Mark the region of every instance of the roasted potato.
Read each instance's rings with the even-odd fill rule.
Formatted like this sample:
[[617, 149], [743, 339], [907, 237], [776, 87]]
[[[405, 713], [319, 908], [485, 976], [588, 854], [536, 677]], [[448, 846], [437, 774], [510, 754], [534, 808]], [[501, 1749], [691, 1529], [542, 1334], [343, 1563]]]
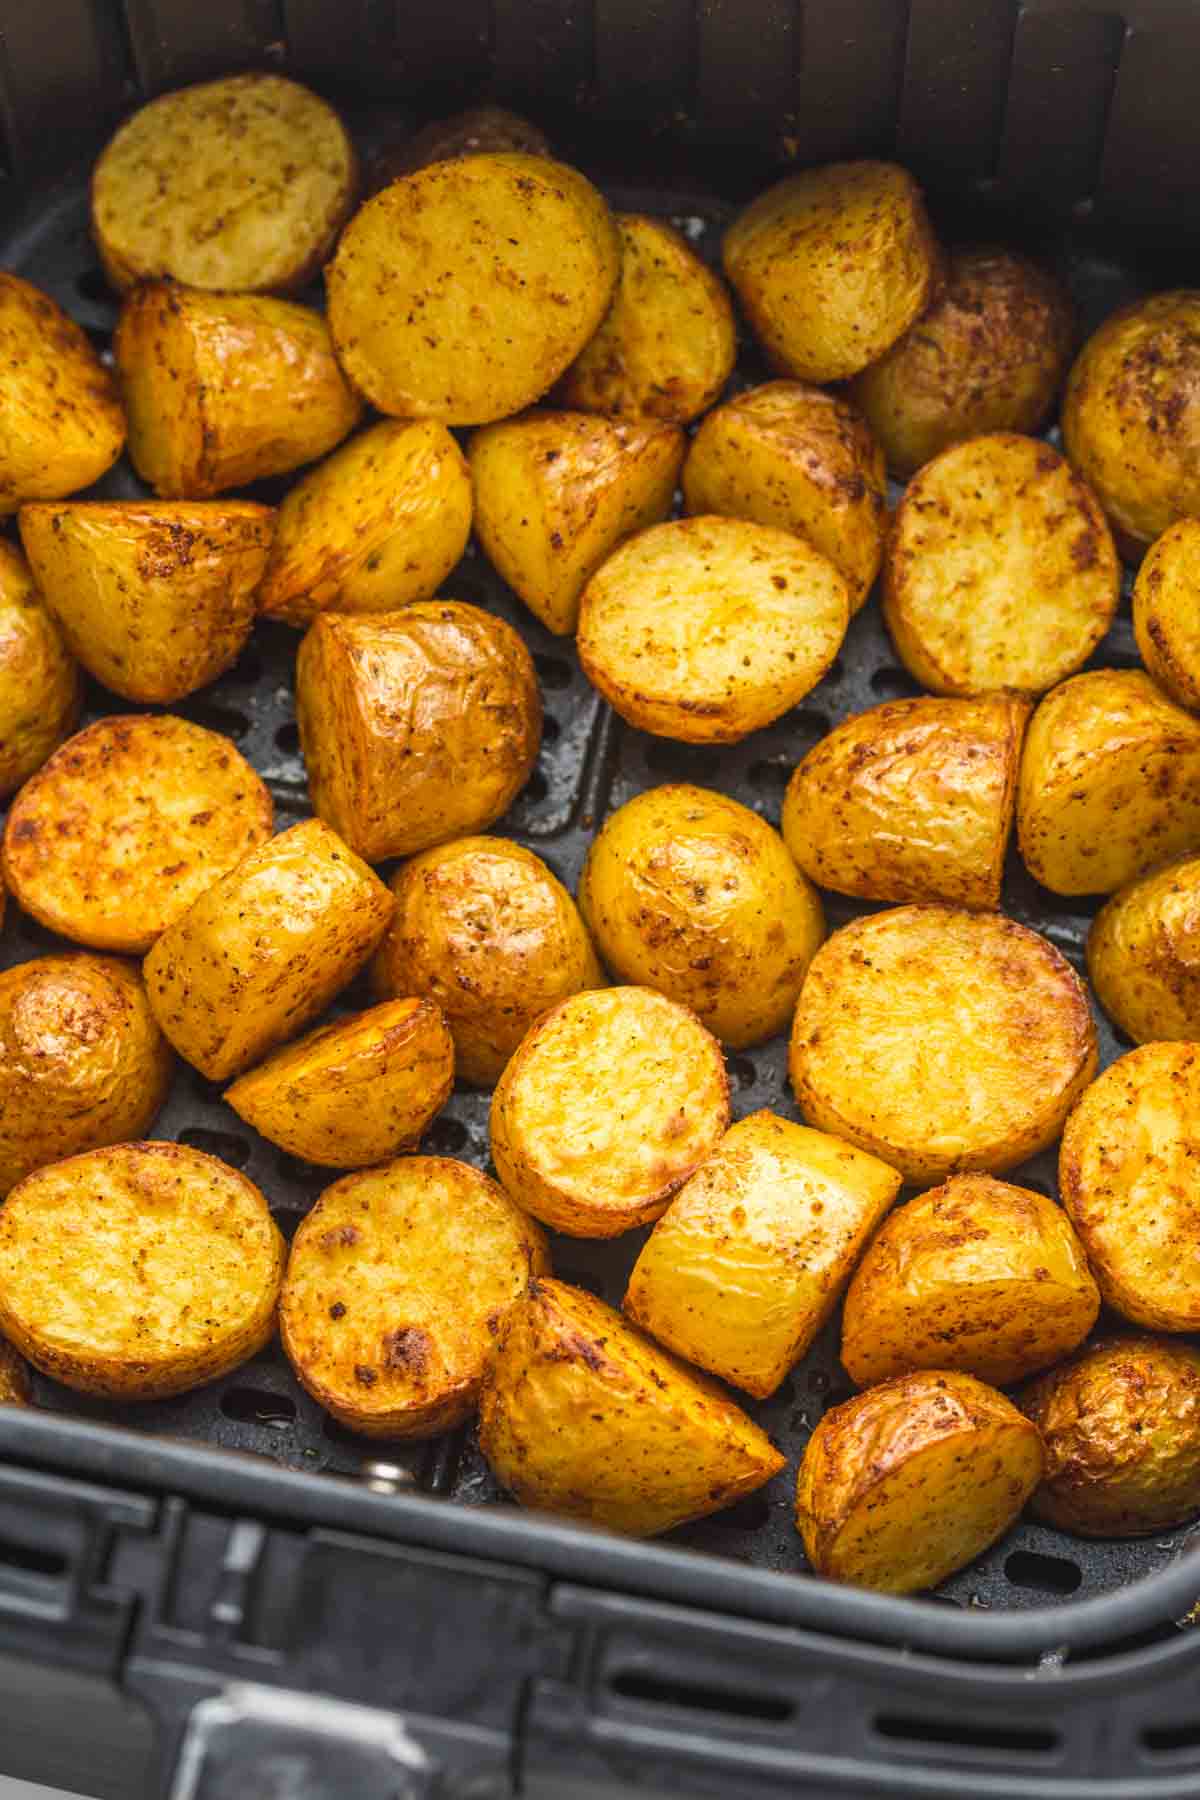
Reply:
[[0, 515], [13, 513], [25, 501], [60, 498], [92, 485], [114, 464], [125, 444], [126, 426], [114, 381], [83, 332], [49, 296], [11, 272], [0, 272], [0, 359], [6, 375], [0, 393]]
[[114, 339], [114, 352], [129, 422], [129, 453], [138, 473], [162, 498], [206, 498], [266, 477], [287, 473], [326, 454], [350, 432], [362, 415], [362, 406], [341, 373], [324, 319], [312, 309], [275, 298], [248, 294], [215, 294], [156, 281], [139, 287], [125, 301]]
[[900, 1175], [876, 1158], [830, 1136], [761, 1110], [731, 1127], [714, 1153], [680, 1190], [658, 1222], [633, 1269], [623, 1303], [625, 1313], [653, 1337], [679, 1355], [757, 1397], [768, 1397], [807, 1350], [830, 1314], [864, 1246], [900, 1189]]
[[693, 1009], [710, 1031], [729, 1046], [741, 1049], [775, 1035], [790, 1023], [808, 966], [825, 933], [820, 899], [796, 867], [778, 833], [751, 810], [719, 793], [682, 783], [649, 789], [615, 811], [592, 842], [579, 886], [579, 905], [606, 964], [619, 980], [650, 987]]
[[279, 1313], [283, 1345], [302, 1384], [343, 1426], [370, 1437], [423, 1438], [457, 1426], [476, 1409], [486, 1356], [507, 1312], [534, 1276], [548, 1272], [548, 1254], [542, 1231], [488, 1177], [469, 1165], [446, 1158], [418, 1156], [348, 1176], [326, 1189], [298, 1229], [289, 1259]]
[[564, 377], [557, 394], [562, 405], [592, 412], [686, 423], [706, 411], [718, 397], [735, 367], [736, 343], [732, 306], [722, 281], [698, 258], [678, 231], [658, 219], [628, 213], [615, 216], [621, 244], [621, 271], [612, 304], [596, 332]]
[[431, 164], [475, 155], [514, 152], [532, 156], [552, 157], [553, 151], [548, 139], [534, 123], [497, 105], [483, 105], [431, 122], [414, 133], [407, 133], [385, 143], [368, 162], [367, 187], [372, 194], [394, 181]]
[[1087, 940], [1087, 970], [1097, 997], [1117, 1026], [1137, 1043], [1167, 1040], [1200, 1040], [1200, 857], [1176, 861], [1122, 889], [1107, 903], [1092, 923]]
[[277, 74], [251, 72], [164, 93], [143, 106], [121, 125], [94, 166], [91, 190], [92, 231], [106, 274], [119, 290], [160, 275], [202, 289], [261, 292], [299, 288], [321, 267], [352, 208], [358, 181], [357, 159], [349, 136], [333, 108], [308, 89]]
[[27, 912], [64, 938], [101, 950], [142, 952], [210, 886], [271, 835], [274, 808], [266, 786], [228, 738], [170, 714], [102, 718], [66, 742], [23, 787], [9, 810], [3, 843], [3, 867], [8, 888]]
[[173, 1058], [149, 1007], [143, 983], [131, 965], [114, 958], [76, 953], [39, 957], [0, 972], [0, 1198], [35, 1169], [71, 1155], [142, 1135], [148, 1130], [168, 1092]]
[[728, 1079], [718, 1044], [688, 1009], [642, 986], [585, 991], [560, 1002], [531, 1028], [502, 1074], [493, 1097], [490, 1122], [492, 1156], [502, 1184], [517, 1203], [553, 1228], [578, 1237], [610, 1237], [660, 1217], [673, 1195], [719, 1143], [729, 1121]]
[[999, 907], [1006, 851], [1014, 816], [1021, 743], [1030, 708], [1024, 699], [997, 695], [963, 699], [924, 696], [885, 703], [848, 719], [821, 739], [795, 769], [785, 794], [781, 825], [784, 841], [801, 870], [820, 886], [853, 896], [895, 902], [938, 902], [984, 910]]
[[356, 617], [324, 613], [315, 620], [300, 646], [296, 670], [296, 712], [313, 810], [370, 862], [407, 855], [490, 825], [506, 811], [534, 769], [541, 738], [541, 696], [531, 656], [521, 638], [506, 622], [473, 606], [440, 600], [413, 604], [397, 612]]
[[883, 1158], [912, 1182], [939, 1181], [955, 1171], [1006, 1170], [1051, 1144], [1097, 1066], [1096, 1036], [1084, 985], [1052, 943], [1005, 916], [933, 906], [908, 906], [855, 919], [831, 936], [810, 965], [793, 1023], [788, 1070], [798, 1103], [807, 1121]]
[[81, 676], [19, 550], [0, 540], [0, 800], [6, 799], [35, 771], [74, 728], [81, 705]]
[[1045, 1458], [1038, 1429], [1000, 1393], [966, 1373], [924, 1370], [887, 1380], [826, 1413], [807, 1444], [798, 1477], [796, 1523], [814, 1571], [823, 1576], [880, 1591], [906, 1593], [931, 1588], [974, 1559], [1007, 1530], [1042, 1477]]
[[1141, 564], [1133, 589], [1133, 624], [1138, 649], [1149, 674], [1179, 705], [1200, 712], [1200, 572], [1196, 567], [1200, 552], [1200, 519], [1178, 519], [1155, 542]]
[[456, 1075], [478, 1086], [493, 1086], [530, 1026], [547, 1010], [574, 993], [604, 985], [604, 974], [574, 900], [538, 855], [508, 839], [474, 835], [429, 850], [407, 861], [390, 881], [396, 904], [393, 921], [372, 965], [372, 982], [380, 997], [414, 994], [428, 995], [443, 1012], [454, 1042]]
[[833, 564], [789, 531], [714, 515], [667, 522], [644, 531], [614, 552], [585, 587], [580, 608], [577, 647], [584, 673], [621, 716], [644, 731], [687, 742], [735, 742], [775, 720], [799, 702], [826, 673], [843, 641], [849, 617], [848, 585]]
[[71, 1388], [127, 1402], [167, 1397], [219, 1378], [260, 1350], [273, 1336], [286, 1247], [261, 1192], [247, 1178], [216, 1158], [174, 1142], [135, 1142], [90, 1151], [32, 1173], [11, 1192], [0, 1212], [0, 1327], [37, 1369]]
[[683, 433], [673, 426], [647, 421], [612, 421], [585, 414], [545, 410], [488, 426], [473, 435], [469, 453], [479, 542], [498, 573], [548, 628], [561, 635], [575, 631], [583, 588], [602, 563], [623, 539], [665, 519], [670, 511], [685, 447]]
[[1068, 1362], [1040, 1376], [1017, 1399], [1041, 1433], [1046, 1451], [1046, 1474], [1031, 1500], [1031, 1512], [1051, 1525], [1084, 1537], [1124, 1538], [1166, 1531], [1200, 1514], [1200, 1351], [1180, 1342], [1128, 1333], [1090, 1345]]
[[1075, 1231], [1061, 1208], [1044, 1195], [978, 1173], [957, 1176], [891, 1212], [867, 1248], [847, 1289], [842, 1318], [841, 1361], [860, 1387], [917, 1369], [960, 1369], [997, 1386], [1006, 1386], [1059, 1360], [1079, 1345], [1095, 1323], [1101, 1299]]
[[523, 1504], [644, 1538], [715, 1512], [765, 1484], [785, 1463], [765, 1434], [715, 1384], [648, 1340], [599, 1299], [561, 1282], [538, 1279], [508, 1312], [484, 1377], [480, 1403], [480, 1445], [497, 1478]]
[[604, 199], [579, 172], [535, 154], [483, 154], [428, 165], [379, 192], [361, 208], [343, 234], [326, 276], [330, 329], [343, 367], [353, 384], [382, 412], [467, 426], [510, 416], [546, 392], [582, 350], [607, 312], [620, 269], [620, 240]]
[[1050, 688], [1083, 664], [1112, 624], [1119, 598], [1120, 566], [1108, 527], [1094, 497], [1060, 454], [1041, 440], [1000, 432], [953, 446], [928, 463], [911, 481], [897, 512], [884, 560], [884, 617], [900, 659], [922, 685], [935, 693], [969, 695], [1005, 688], [1033, 694]]
[[1021, 855], [1033, 878], [1057, 894], [1111, 893], [1169, 858], [1200, 848], [1200, 721], [1170, 701], [1142, 671], [1100, 670], [1082, 674], [1063, 684], [1041, 702], [1028, 726], [1018, 782], [1017, 831]]
[[403, 998], [335, 1021], [280, 1049], [226, 1090], [225, 1099], [253, 1129], [291, 1154], [315, 1164], [345, 1169], [378, 1163], [414, 1146], [453, 1091], [454, 1046], [439, 1008], [424, 998]]
[[905, 170], [882, 162], [860, 161], [815, 167], [789, 176], [763, 193], [737, 217], [723, 239], [724, 267], [755, 332], [782, 373], [819, 383], [850, 377], [883, 355], [928, 307], [941, 285], [941, 260], [917, 185]]
[[21, 538], [36, 579], [73, 655], [110, 690], [133, 701], [166, 704], [181, 699], [212, 681], [237, 660], [249, 636], [255, 613], [254, 594], [263, 573], [275, 522], [272, 508], [241, 501], [213, 502], [42, 503], [21, 508]]
[[855, 378], [850, 391], [883, 449], [891, 473], [903, 480], [950, 445], [984, 434], [999, 432], [1036, 433], [1045, 422], [1066, 374], [1075, 342], [1075, 313], [1069, 294], [1050, 272], [1017, 252], [997, 247], [974, 247], [950, 253], [944, 293], [885, 355]]
[[366, 865], [321, 821], [309, 818], [263, 844], [212, 885], [158, 939], [143, 965], [150, 1004], [164, 1032], [180, 1053], [212, 1081], [239, 1074], [316, 1017], [367, 961], [385, 932], [394, 906], [391, 894]]
[[852, 612], [863, 605], [879, 571], [887, 525], [886, 480], [882, 455], [859, 412], [839, 396], [799, 382], [779, 381], [746, 390], [708, 414], [691, 442], [681, 481], [689, 514], [722, 514], [794, 531], [830, 560], [847, 581]]
[[0, 1338], [0, 1404], [23, 1405], [30, 1404], [32, 1400], [32, 1389], [28, 1367], [16, 1351], [5, 1341]]

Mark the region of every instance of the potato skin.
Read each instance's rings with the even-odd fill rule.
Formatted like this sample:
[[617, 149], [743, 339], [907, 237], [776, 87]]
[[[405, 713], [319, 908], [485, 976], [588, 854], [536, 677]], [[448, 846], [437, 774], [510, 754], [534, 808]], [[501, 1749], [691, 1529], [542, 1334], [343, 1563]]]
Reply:
[[840, 1141], [762, 1110], [732, 1126], [715, 1152], [685, 1184], [656, 1225], [631, 1274], [623, 1305], [625, 1313], [659, 1342], [686, 1359], [761, 1399], [771, 1394], [806, 1351], [832, 1311], [859, 1254], [900, 1189], [900, 1175], [881, 1161]]
[[744, 1048], [773, 1036], [790, 1022], [807, 969], [825, 933], [821, 901], [792, 861], [778, 833], [749, 809], [717, 792], [681, 783], [646, 790], [613, 813], [593, 840], [580, 881], [578, 903], [605, 962], [618, 980], [650, 987], [691, 1008], [714, 1035], [733, 1048]]
[[326, 1189], [295, 1234], [281, 1300], [280, 1321], [284, 1348], [302, 1385], [342, 1425], [365, 1436], [408, 1439], [434, 1436], [463, 1422], [476, 1407], [486, 1358], [508, 1312], [533, 1278], [550, 1270], [542, 1231], [484, 1173], [453, 1159], [417, 1156], [347, 1176]]
[[387, 143], [368, 163], [367, 191], [370, 195], [427, 165], [473, 155], [515, 152], [531, 156], [553, 157], [552, 145], [538, 127], [529, 120], [502, 107], [487, 104], [432, 121], [414, 133]]
[[504, 1319], [480, 1398], [480, 1445], [496, 1476], [521, 1503], [644, 1538], [728, 1506], [778, 1473], [785, 1463], [763, 1432], [713, 1383], [644, 1337], [603, 1302], [562, 1282], [537, 1279]]
[[478, 1086], [493, 1087], [530, 1026], [547, 1010], [572, 994], [604, 985], [605, 978], [590, 937], [571, 896], [537, 855], [509, 839], [472, 835], [429, 850], [407, 861], [391, 878], [395, 915], [371, 967], [374, 991], [381, 996], [427, 994], [443, 1012], [454, 1042], [457, 1077]]
[[1200, 857], [1176, 861], [1118, 891], [1094, 919], [1087, 938], [1087, 965], [1091, 983], [1102, 1006], [1120, 1029], [1137, 1043], [1200, 1039], [1200, 958], [1197, 954], [1197, 932], [1200, 927]]
[[38, 769], [74, 728], [78, 718], [82, 694], [80, 674], [19, 550], [0, 540], [0, 800], [5, 799]]
[[869, 1244], [850, 1282], [843, 1309], [841, 1361], [861, 1388], [918, 1368], [959, 1369], [996, 1386], [1006, 1386], [1053, 1363], [1077, 1347], [1095, 1324], [1101, 1300], [1082, 1248], [1065, 1213], [1047, 1196], [980, 1174], [959, 1175], [891, 1212]]
[[520, 636], [505, 622], [481, 609], [449, 600], [413, 604], [397, 612], [356, 617], [323, 613], [315, 620], [301, 644], [296, 665], [296, 712], [313, 808], [363, 859], [373, 862], [414, 853], [491, 824], [505, 813], [531, 774], [541, 742], [542, 700], [531, 656]]
[[883, 1382], [826, 1413], [810, 1438], [801, 1464], [797, 1490], [797, 1526], [815, 1573], [885, 1592], [904, 1593], [931, 1588], [978, 1555], [1008, 1529], [1042, 1476], [1045, 1456], [1037, 1429], [1002, 1394], [962, 1372], [922, 1370]]
[[803, 758], [790, 779], [783, 803], [781, 829], [787, 848], [804, 874], [821, 886], [850, 896], [894, 902], [939, 902], [985, 911], [999, 907], [1006, 851], [1014, 816], [1021, 743], [1030, 705], [1017, 697], [993, 696], [965, 699], [923, 696], [881, 704], [836, 726]]
[[338, 1168], [354, 1168], [380, 1162], [414, 1146], [450, 1096], [454, 1078], [454, 1047], [440, 1010], [427, 999], [405, 997], [332, 1022], [280, 1049], [239, 1079], [225, 1093], [226, 1102], [259, 1133], [293, 1155], [314, 1164]]
[[1186, 517], [1175, 521], [1151, 546], [1138, 571], [1133, 590], [1133, 626], [1138, 649], [1149, 675], [1181, 706], [1200, 712], [1200, 597], [1195, 570], [1200, 551], [1200, 521]]
[[120, 959], [70, 952], [37, 958], [0, 972], [0, 1197], [36, 1169], [71, 1155], [142, 1135], [151, 1125], [168, 1092], [173, 1062], [171, 1051], [152, 1014], [142, 982], [134, 968]]
[[32, 1387], [28, 1367], [16, 1351], [5, 1340], [0, 1340], [0, 1404], [27, 1405], [32, 1403]]

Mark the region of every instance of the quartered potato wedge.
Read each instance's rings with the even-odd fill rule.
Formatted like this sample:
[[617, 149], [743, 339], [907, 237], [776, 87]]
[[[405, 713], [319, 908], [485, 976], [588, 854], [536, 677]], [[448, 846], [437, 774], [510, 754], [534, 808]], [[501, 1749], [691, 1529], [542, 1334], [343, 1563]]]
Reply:
[[1123, 1032], [1139, 1044], [1162, 1040], [1200, 1040], [1200, 857], [1184, 858], [1137, 880], [1113, 896], [1094, 919], [1087, 938], [1087, 967], [1092, 986], [1104, 1009]]
[[1138, 649], [1148, 673], [1173, 700], [1192, 711], [1200, 711], [1200, 519], [1178, 519], [1154, 542], [1141, 564], [1133, 589], [1133, 624]]
[[66, 646], [63, 635], [40, 595], [25, 559], [15, 547], [0, 540], [0, 801], [16, 791], [75, 727], [82, 702], [80, 672]]

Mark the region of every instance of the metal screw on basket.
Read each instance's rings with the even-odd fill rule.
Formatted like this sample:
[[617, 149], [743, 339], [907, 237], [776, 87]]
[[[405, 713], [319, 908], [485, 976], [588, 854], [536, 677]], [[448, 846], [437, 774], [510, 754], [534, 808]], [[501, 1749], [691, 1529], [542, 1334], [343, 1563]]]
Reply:
[[361, 1471], [362, 1478], [371, 1491], [386, 1494], [394, 1494], [403, 1490], [415, 1488], [416, 1480], [411, 1470], [390, 1462], [373, 1460], [363, 1464]]

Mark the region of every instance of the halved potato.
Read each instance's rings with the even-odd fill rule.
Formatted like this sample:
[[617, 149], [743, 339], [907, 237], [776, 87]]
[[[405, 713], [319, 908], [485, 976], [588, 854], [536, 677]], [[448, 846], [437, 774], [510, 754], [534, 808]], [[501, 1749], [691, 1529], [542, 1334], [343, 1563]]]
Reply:
[[575, 631], [583, 588], [613, 549], [628, 536], [668, 517], [685, 447], [684, 434], [670, 424], [612, 421], [581, 413], [541, 410], [485, 427], [473, 435], [469, 452], [479, 543], [500, 575], [549, 629], [561, 635]]
[[1138, 1043], [1167, 1040], [1200, 1040], [1200, 857], [1176, 861], [1120, 890], [1095, 917], [1087, 938], [1087, 970], [1099, 1001], [1119, 1028]]
[[813, 1569], [822, 1576], [885, 1592], [906, 1593], [931, 1588], [971, 1561], [1007, 1530], [1042, 1477], [1045, 1458], [1038, 1430], [1003, 1395], [969, 1375], [952, 1371], [922, 1371], [893, 1378], [826, 1412], [809, 1441], [801, 1464], [797, 1493], [797, 1524]]
[[130, 700], [163, 704], [179, 700], [209, 683], [237, 660], [249, 636], [254, 618], [254, 594], [264, 569], [274, 526], [273, 508], [240, 501], [213, 502], [42, 503], [21, 508], [20, 535], [33, 572], [73, 654], [106, 687]]
[[36, 1368], [71, 1388], [128, 1402], [168, 1397], [217, 1379], [259, 1351], [273, 1336], [286, 1247], [260, 1190], [245, 1177], [216, 1158], [173, 1142], [136, 1142], [93, 1150], [32, 1173], [10, 1193], [0, 1212], [0, 1327]]
[[563, 1282], [538, 1279], [507, 1314], [485, 1376], [480, 1402], [480, 1445], [497, 1478], [523, 1504], [642, 1538], [713, 1513], [758, 1488], [784, 1467], [784, 1460], [764, 1433], [710, 1381], [643, 1336], [600, 1300]]
[[289, 1259], [279, 1312], [283, 1345], [304, 1388], [344, 1426], [370, 1437], [423, 1438], [449, 1430], [475, 1411], [486, 1357], [509, 1309], [549, 1264], [544, 1234], [488, 1177], [469, 1165], [446, 1158], [418, 1156], [348, 1176], [326, 1189], [298, 1229]]
[[712, 1033], [735, 1049], [755, 1044], [787, 1028], [810, 962], [825, 933], [821, 901], [795, 865], [778, 833], [749, 809], [719, 793], [685, 784], [656, 787], [634, 797], [610, 816], [592, 842], [579, 885], [579, 905], [607, 966], [619, 980], [650, 987], [693, 1009]]
[[65, 645], [61, 631], [47, 609], [23, 557], [15, 547], [0, 540], [0, 800], [5, 799], [39, 768], [75, 726], [81, 705], [81, 674]]
[[869, 1245], [847, 1289], [842, 1322], [841, 1361], [853, 1379], [861, 1387], [919, 1368], [963, 1370], [997, 1386], [1006, 1386], [1059, 1360], [1079, 1345], [1095, 1323], [1101, 1299], [1077, 1236], [1063, 1210], [1045, 1195], [980, 1174], [958, 1175], [890, 1213]]
[[552, 157], [553, 151], [549, 140], [534, 123], [500, 106], [485, 104], [429, 123], [414, 133], [408, 132], [384, 144], [368, 161], [367, 189], [372, 194], [396, 180], [430, 164], [474, 155], [516, 152], [532, 156]]
[[771, 1394], [809, 1347], [831, 1312], [869, 1238], [900, 1189], [900, 1174], [880, 1160], [830, 1136], [761, 1110], [731, 1127], [714, 1153], [681, 1189], [658, 1222], [632, 1271], [623, 1304], [625, 1313], [655, 1339], [688, 1360], [761, 1399]]
[[0, 1404], [25, 1405], [32, 1403], [32, 1388], [28, 1366], [11, 1345], [0, 1339]]
[[1030, 709], [1028, 701], [1003, 695], [964, 699], [921, 696], [882, 704], [850, 718], [827, 734], [803, 759], [791, 777], [784, 799], [781, 827], [785, 843], [802, 871], [820, 886], [853, 896], [894, 902], [937, 901], [981, 910], [999, 907], [1006, 851], [1014, 817], [1021, 742]]
[[211, 886], [162, 934], [145, 960], [144, 972], [152, 1010], [174, 1047], [212, 1081], [238, 1074], [313, 1020], [362, 967], [381, 940], [394, 908], [391, 894], [368, 867], [321, 820], [307, 819], [267, 841]]
[[1108, 527], [1092, 494], [1059, 453], [1046, 443], [1012, 433], [999, 433], [955, 445], [926, 465], [909, 484], [895, 517], [884, 563], [884, 617], [901, 661], [924, 687], [941, 694], [975, 694], [1002, 688], [1034, 693], [1050, 688], [1083, 664], [1112, 624], [1119, 598], [1120, 566]]
[[843, 641], [849, 617], [848, 585], [831, 562], [789, 531], [714, 515], [667, 522], [640, 533], [613, 553], [585, 587], [580, 608], [577, 646], [583, 672], [622, 717], [645, 731], [687, 742], [735, 742], [780, 717], [806, 695], [826, 673]]
[[274, 806], [266, 786], [228, 738], [170, 714], [103, 718], [68, 740], [24, 786], [10, 808], [3, 843], [3, 866], [8, 887], [26, 911], [59, 935], [94, 948], [133, 953], [145, 951], [207, 888], [271, 835]]
[[1169, 858], [1200, 848], [1200, 721], [1170, 701], [1142, 671], [1099, 670], [1078, 675], [1045, 697], [1035, 712], [1027, 730], [1018, 784], [1017, 831], [1021, 855], [1034, 879], [1057, 894], [1111, 893]]
[[858, 918], [831, 936], [810, 965], [792, 1030], [788, 1071], [798, 1103], [807, 1121], [877, 1155], [915, 1182], [939, 1180], [956, 1171], [1006, 1170], [1051, 1144], [1096, 1068], [1096, 1037], [1085, 988], [1063, 956], [1044, 937], [1006, 917], [935, 906], [909, 906]]
[[560, 1003], [531, 1028], [500, 1078], [493, 1097], [490, 1122], [492, 1155], [502, 1184], [517, 1203], [553, 1228], [579, 1237], [610, 1237], [660, 1217], [675, 1192], [719, 1143], [729, 1122], [728, 1078], [718, 1044], [689, 1010], [644, 987], [620, 987], [583, 992]]
[[1194, 711], [1200, 711], [1200, 529], [1200, 519], [1178, 519], [1154, 543], [1141, 564], [1133, 589], [1133, 624], [1137, 645], [1148, 672], [1177, 703]]
[[461, 425], [480, 424], [518, 412], [548, 390], [594, 334], [612, 299], [620, 267], [620, 242], [608, 207], [599, 192], [577, 171], [540, 156], [505, 152], [434, 163], [393, 183], [363, 205], [344, 233], [326, 275], [330, 327], [342, 365], [353, 384], [381, 411], [405, 417], [430, 417]]

